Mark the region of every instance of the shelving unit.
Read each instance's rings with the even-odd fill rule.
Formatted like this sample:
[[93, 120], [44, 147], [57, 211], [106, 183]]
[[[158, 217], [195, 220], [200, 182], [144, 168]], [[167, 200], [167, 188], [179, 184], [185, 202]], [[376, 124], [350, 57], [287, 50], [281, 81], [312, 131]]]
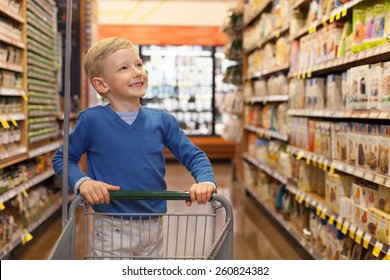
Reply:
[[[334, 157], [336, 142], [337, 125], [355, 124], [358, 129], [376, 129], [389, 124], [390, 112], [375, 104], [373, 108], [364, 108], [346, 107], [344, 99], [341, 99], [341, 87], [345, 93], [352, 89], [345, 78], [340, 86], [340, 101], [335, 101], [333, 107], [328, 107], [328, 96], [323, 96], [323, 105], [312, 104], [316, 88], [307, 86], [316, 83], [319, 79], [324, 78], [324, 87], [333, 80], [326, 80], [335, 75], [343, 75], [352, 68], [367, 65], [379, 65], [390, 60], [390, 45], [383, 41], [357, 49], [351, 50], [346, 47], [343, 51], [328, 54], [322, 58], [309, 57], [305, 63], [299, 62], [300, 57], [296, 55], [298, 42], [298, 52], [304, 43], [303, 39], [316, 41], [315, 36], [320, 36], [335, 26], [347, 26], [347, 22], [351, 22], [355, 12], [367, 1], [361, 0], [351, 0], [335, 8], [316, 14], [317, 18], [299, 28], [296, 22], [286, 22], [271, 30], [265, 28], [267, 18], [281, 1], [287, 7], [293, 21], [293, 14], [308, 13], [312, 0], [266, 1], [250, 2], [244, 12], [244, 43], [243, 67], [244, 95], [244, 117], [242, 151], [244, 172], [238, 176], [240, 183], [283, 228], [287, 222], [284, 217], [269, 205], [269, 198], [263, 198], [264, 190], [259, 190], [264, 179], [264, 173], [275, 182], [273, 187], [283, 185], [279, 192], [288, 192], [282, 196], [289, 202], [289, 195], [295, 198], [289, 204], [278, 207], [287, 207], [291, 204], [297, 206], [305, 206], [319, 222], [335, 228], [341, 233], [337, 242], [351, 239], [358, 245], [363, 247], [365, 258], [390, 259], [390, 244], [383, 241], [384, 236], [378, 237], [366, 226], [354, 224], [350, 218], [344, 218], [345, 213], [337, 213], [330, 210], [329, 201], [325, 199], [326, 191], [315, 193], [304, 190], [301, 171], [313, 169], [327, 176], [342, 176], [351, 178], [353, 184], [366, 184], [386, 191], [390, 186], [390, 181], [387, 174], [374, 170], [375, 166], [351, 165]], [[270, 115], [287, 116], [291, 132], [283, 133], [272, 127], [263, 127], [263, 118], [269, 116], [262, 113], [262, 108], [269, 105], [276, 106], [288, 102], [288, 110], [277, 114], [275, 110]], [[270, 54], [264, 59], [264, 52], [276, 47], [272, 44], [284, 36], [290, 47], [291, 55], [287, 62], [275, 64], [269, 60]], [[329, 257], [323, 252], [317, 255], [319, 248], [310, 248], [314, 245], [299, 241], [307, 233], [298, 232], [291, 233], [303, 247], [314, 253], [313, 258], [320, 259]], [[268, 93], [270, 79], [285, 75], [289, 85], [282, 84], [279, 88], [288, 89], [277, 92]], [[268, 141], [278, 141], [279, 152], [272, 151], [268, 156], [264, 151], [264, 144], [269, 150]], [[297, 86], [302, 86], [306, 91], [306, 102], [297, 103], [297, 98], [302, 98], [297, 92]], [[366, 144], [375, 146], [379, 140], [370, 140], [367, 132]], [[361, 206], [368, 211], [373, 209], [382, 215], [381, 219], [388, 214], [377, 209]], [[320, 152], [325, 147], [313, 145], [330, 145], [324, 153]], [[297, 147], [293, 146], [297, 139], [303, 140]], [[263, 156], [272, 157], [272, 168], [269, 159], [263, 160]], [[245, 38], [259, 33], [258, 38]], [[281, 165], [275, 169], [275, 159]], [[341, 137], [348, 140], [348, 133]], [[309, 224], [304, 231], [311, 230]], [[308, 130], [301, 134], [303, 128]], [[386, 232], [390, 231], [390, 223]], [[322, 39], [317, 39], [319, 45]], [[374, 5], [381, 5], [375, 1]], [[386, 137], [378, 134], [377, 137]]]

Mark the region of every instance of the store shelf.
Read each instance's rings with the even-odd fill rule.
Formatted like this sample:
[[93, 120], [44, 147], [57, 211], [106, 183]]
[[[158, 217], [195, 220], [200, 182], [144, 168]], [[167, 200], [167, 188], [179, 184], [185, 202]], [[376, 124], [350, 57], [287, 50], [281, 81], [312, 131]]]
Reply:
[[297, 156], [297, 159], [305, 158], [309, 162], [313, 162], [323, 167], [324, 171], [329, 169], [329, 172], [334, 172], [332, 171], [337, 170], [366, 180], [390, 188], [390, 179], [388, 176], [376, 173], [369, 170], [350, 165], [336, 160], [331, 160], [324, 157], [324, 156], [309, 152], [303, 149], [290, 146], [288, 145], [287, 150], [290, 154]]
[[0, 161], [4, 160], [21, 155], [25, 154], [27, 151], [26, 147], [18, 147], [14, 148], [11, 148], [6, 151], [0, 153]]
[[328, 110], [321, 110], [299, 109], [290, 109], [287, 114], [291, 116], [304, 117], [322, 118], [347, 119], [362, 119], [385, 120], [390, 120], [390, 112], [386, 112], [362, 110], [334, 110], [336, 111]]
[[0, 87], [0, 96], [21, 96], [25, 95], [25, 91], [23, 89], [19, 89], [9, 88]]
[[285, 64], [280, 66], [274, 67], [270, 69], [259, 72], [254, 73], [254, 74], [247, 79], [248, 80], [254, 80], [258, 79], [274, 74], [278, 72], [286, 71], [288, 70], [290, 65], [289, 64]]
[[267, 138], [271, 138], [278, 139], [284, 141], [288, 141], [288, 135], [276, 131], [270, 130], [269, 130], [254, 126], [255, 125], [245, 125], [244, 128], [249, 131], [256, 133], [261, 137]]
[[252, 96], [249, 98], [245, 100], [245, 102], [253, 104], [255, 103], [259, 103], [276, 102], [284, 102], [289, 100], [289, 96], [287, 95], [270, 95], [268, 96]]
[[11, 189], [1, 195], [0, 196], [0, 203], [3, 203], [8, 201], [16, 196], [20, 193], [26, 191], [32, 187], [49, 178], [54, 175], [54, 171], [50, 169], [51, 170], [48, 170], [43, 173], [36, 176], [27, 182], [22, 184], [21, 185]]
[[244, 152], [243, 157], [244, 159], [250, 163], [263, 171], [272, 177], [280, 182], [285, 185], [287, 184], [287, 178], [282, 174], [277, 171], [266, 164], [263, 163], [256, 159], [245, 153]]
[[241, 187], [250, 193], [252, 196], [259, 204], [277, 223], [281, 225], [288, 234], [299, 243], [302, 247], [313, 259], [318, 260], [322, 259], [313, 249], [296, 230], [293, 226], [290, 225], [288, 221], [284, 220], [282, 216], [277, 214], [269, 205], [260, 198], [254, 190], [246, 185], [242, 183], [239, 183], [240, 187]]
[[0, 121], [9, 121], [13, 122], [14, 121], [18, 121], [25, 120], [26, 118], [26, 116], [22, 113], [10, 113], [8, 114], [0, 114]]
[[12, 38], [0, 33], [0, 42], [3, 42], [16, 47], [23, 49], [25, 48], [25, 44], [19, 40], [16, 40]]
[[2, 14], [6, 15], [16, 21], [23, 24], [25, 22], [24, 18], [20, 15], [16, 13], [9, 10], [4, 4], [0, 3], [0, 14]]
[[260, 17], [261, 13], [263, 13], [273, 1], [271, 0], [265, 0], [266, 2], [260, 7], [258, 11], [254, 12], [254, 14], [246, 21], [248, 22], [244, 22], [244, 28], [250, 25], [256, 21]]
[[24, 69], [22, 65], [11, 63], [0, 61], [0, 68], [3, 69], [12, 71], [17, 72], [23, 73]]
[[[352, 9], [355, 6], [365, 1], [366, 0], [352, 0], [337, 8], [332, 11], [329, 15], [325, 15], [322, 19], [318, 19], [309, 25], [305, 26], [299, 33], [295, 35], [290, 37], [290, 40], [296, 40], [305, 35], [308, 33], [312, 33], [323, 26], [324, 24], [331, 23], [342, 18], [343, 17], [347, 15], [348, 11]], [[300, 1], [303, 2], [305, 1]]]
[[[320, 219], [326, 220], [330, 224], [336, 224], [337, 229], [341, 230], [344, 235], [348, 236], [353, 239], [356, 243], [361, 244], [367, 249], [369, 244], [378, 250], [372, 250], [375, 252], [382, 251], [385, 255], [390, 250], [390, 246], [378, 240], [370, 234], [365, 231], [352, 223], [329, 210], [323, 201], [319, 200], [315, 195], [301, 191], [297, 187], [287, 183], [286, 189], [291, 193], [295, 195], [295, 199], [300, 203], [305, 202], [306, 207], [311, 207], [316, 210], [316, 214], [322, 218]], [[380, 256], [378, 254], [376, 257]]]
[[345, 70], [353, 66], [357, 66], [370, 63], [375, 63], [385, 61], [390, 58], [390, 44], [387, 44], [380, 46], [369, 49], [356, 53], [352, 53], [341, 58], [339, 58], [318, 64], [313, 66], [298, 70], [289, 72], [288, 77], [291, 78], [295, 78], [299, 79], [304, 78], [309, 78], [314, 75], [321, 74], [327, 74]]
[[271, 34], [262, 40], [254, 46], [252, 46], [246, 50], [245, 51], [246, 54], [249, 54], [257, 49], [261, 48], [266, 45], [266, 44], [276, 40], [282, 35], [286, 33], [289, 29], [289, 25], [286, 25], [276, 30]]
[[28, 153], [29, 158], [33, 158], [40, 155], [57, 150], [62, 145], [63, 141], [64, 140], [58, 140], [46, 145], [44, 145], [44, 146], [32, 149], [29, 150]]
[[[6, 256], [19, 245], [23, 243], [22, 240], [25, 234], [30, 234], [28, 233], [32, 232], [51, 216], [58, 210], [61, 208], [62, 204], [60, 197], [58, 197], [51, 207], [49, 207], [42, 215], [38, 220], [33, 222], [29, 224], [28, 228], [20, 231], [14, 235], [11, 241], [3, 246], [0, 250], [0, 259], [2, 259]], [[68, 201], [70, 201], [74, 198], [74, 194], [69, 197]]]

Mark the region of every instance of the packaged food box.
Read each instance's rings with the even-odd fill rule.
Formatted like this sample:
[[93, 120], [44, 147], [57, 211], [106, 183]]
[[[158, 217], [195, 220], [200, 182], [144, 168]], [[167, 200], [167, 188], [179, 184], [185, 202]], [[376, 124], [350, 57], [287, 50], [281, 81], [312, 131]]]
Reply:
[[326, 95], [326, 109], [331, 110], [338, 110], [342, 109], [342, 79], [341, 75], [338, 75], [332, 74], [327, 76], [327, 81], [326, 86], [327, 84]]
[[383, 211], [387, 213], [390, 213], [390, 188], [380, 185], [378, 189], [378, 203], [377, 205], [378, 209]]
[[341, 122], [343, 123], [340, 123], [340, 130], [339, 134], [340, 144], [340, 160], [343, 162], [347, 163], [348, 161], [349, 156], [348, 145], [349, 145], [348, 142], [349, 133], [348, 132], [349, 128], [349, 124], [345, 122]]
[[390, 135], [390, 127], [386, 125], [381, 125], [379, 129], [378, 146], [378, 169], [377, 169], [380, 174], [388, 175], [389, 173], [389, 163]]
[[357, 158], [358, 166], [364, 168], [368, 167], [367, 166], [368, 143], [368, 125], [366, 124], [360, 124], [362, 123], [358, 124], [358, 141], [357, 154]]
[[375, 236], [382, 242], [387, 243], [385, 244], [390, 244], [390, 215], [379, 210], [375, 208], [369, 208], [370, 215], [374, 215], [377, 217], [372, 217], [373, 221], [376, 220], [376, 227]]
[[358, 86], [358, 104], [357, 109], [367, 109], [368, 107], [368, 86], [369, 82], [370, 70], [369, 65], [358, 66], [359, 75]]
[[366, 189], [365, 196], [365, 204], [367, 208], [372, 207], [376, 207], [378, 206], [379, 198], [379, 193], [378, 186], [377, 184], [365, 181], [362, 181], [362, 185], [365, 186], [365, 191]]
[[[360, 76], [359, 69], [358, 67], [354, 67], [350, 69], [350, 77], [348, 101], [348, 109], [358, 109], [359, 94]], [[390, 74], [389, 76], [389, 88], [390, 86]]]
[[343, 22], [337, 21], [335, 21], [328, 26], [327, 39], [327, 50], [326, 59], [329, 60], [333, 60], [337, 58], [337, 53], [341, 39], [342, 34], [343, 30]]
[[356, 204], [354, 204], [353, 207], [353, 213], [351, 217], [351, 219], [352, 223], [365, 231], [367, 230], [367, 208], [361, 206]]
[[352, 122], [348, 124], [348, 163], [353, 166], [357, 166], [358, 146], [359, 141], [358, 130], [358, 126], [359, 124]]
[[378, 217], [377, 213], [375, 212], [376, 208], [368, 208], [367, 213], [367, 229], [366, 229], [372, 236], [376, 236], [377, 231]]
[[351, 192], [352, 179], [350, 176], [346, 176], [338, 174], [334, 174], [326, 173], [325, 178], [325, 199], [326, 203], [333, 212], [339, 213], [340, 207], [340, 202], [341, 198], [345, 197], [349, 197]]
[[366, 188], [359, 183], [354, 182], [352, 185], [351, 196], [352, 201], [353, 199], [354, 204], [361, 206], [366, 208]]
[[379, 107], [381, 111], [390, 111], [390, 62], [385, 62], [383, 66], [383, 76], [382, 74], [383, 80], [382, 78], [383, 84], [383, 88], [382, 95], [380, 96], [379, 103], [380, 101]]
[[341, 148], [340, 129], [340, 123], [336, 122], [338, 123], [331, 123], [331, 157], [332, 159], [341, 161]]
[[349, 83], [350, 74], [350, 70], [348, 69], [347, 71], [342, 73], [342, 109], [347, 109], [349, 106], [349, 92], [350, 88]]
[[368, 109], [378, 109], [379, 107], [379, 101], [382, 95], [383, 89], [382, 83], [383, 77], [383, 63], [377, 63], [379, 64], [374, 64], [370, 66], [369, 78], [369, 82], [368, 97], [369, 98], [368, 103]]
[[366, 163], [369, 169], [372, 171], [376, 172], [378, 168], [378, 158], [379, 152], [378, 148], [379, 140], [379, 125], [369, 124], [367, 126], [367, 130], [368, 136], [367, 134], [368, 142], [368, 150], [366, 154]]

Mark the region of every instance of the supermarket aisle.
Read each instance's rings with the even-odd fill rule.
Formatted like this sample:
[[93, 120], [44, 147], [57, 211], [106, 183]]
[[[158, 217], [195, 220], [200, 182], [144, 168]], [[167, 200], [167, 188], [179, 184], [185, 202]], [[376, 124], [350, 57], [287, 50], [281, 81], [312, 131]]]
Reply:
[[[302, 259], [292, 245], [288, 243], [278, 231], [258, 209], [254, 200], [245, 195], [245, 191], [237, 187], [232, 185], [231, 166], [229, 162], [215, 162], [213, 164], [217, 182], [219, 187], [219, 193], [225, 196], [232, 202], [234, 211], [234, 259]], [[33, 233], [34, 239], [13, 255], [11, 259], [46, 259], [51, 249], [61, 230], [61, 216], [57, 214], [56, 218], [46, 223], [45, 230], [41, 230]], [[175, 190], [187, 189], [193, 180], [190, 174], [186, 171], [184, 167], [175, 162], [169, 162], [167, 168], [167, 182], [170, 189]], [[183, 202], [179, 207], [187, 208]]]

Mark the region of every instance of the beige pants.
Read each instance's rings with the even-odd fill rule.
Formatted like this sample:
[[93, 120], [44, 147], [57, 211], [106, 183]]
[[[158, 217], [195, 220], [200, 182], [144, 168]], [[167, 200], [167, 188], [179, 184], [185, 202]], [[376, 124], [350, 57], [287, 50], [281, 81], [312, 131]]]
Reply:
[[143, 220], [124, 220], [108, 217], [95, 217], [91, 234], [91, 242], [92, 256], [98, 259], [134, 259], [132, 258], [142, 259], [142, 257], [161, 258], [163, 253], [163, 241], [162, 218]]

